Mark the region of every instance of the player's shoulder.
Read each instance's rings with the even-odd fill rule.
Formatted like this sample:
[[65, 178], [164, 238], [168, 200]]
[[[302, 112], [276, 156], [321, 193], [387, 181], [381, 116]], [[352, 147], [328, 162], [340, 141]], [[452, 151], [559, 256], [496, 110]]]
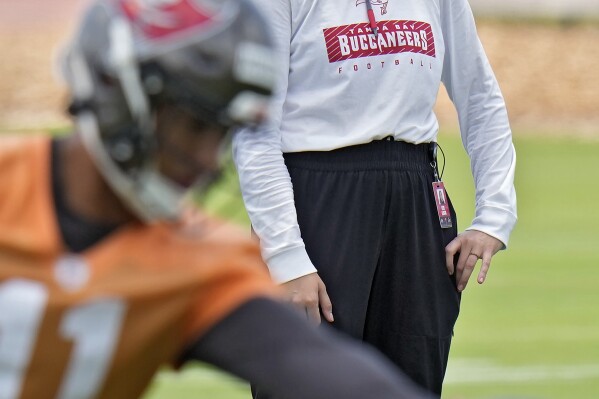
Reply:
[[219, 244], [224, 245], [255, 245], [256, 241], [252, 236], [249, 228], [244, 228], [238, 225], [210, 215], [204, 212], [200, 209], [195, 209], [185, 213], [178, 224], [172, 228], [172, 234], [180, 240], [185, 240], [208, 243], [211, 245]]
[[0, 226], [11, 226], [4, 234], [0, 235], [4, 245], [18, 245], [30, 251], [38, 252], [55, 246], [57, 241], [50, 195], [50, 138], [45, 136], [7, 136], [1, 135], [0, 140], [0, 197]]
[[50, 141], [50, 138], [44, 135], [18, 134], [4, 133], [4, 131], [0, 137], [0, 160], [3, 164], [24, 161], [36, 155], [41, 156]]
[[31, 187], [39, 182], [35, 176], [41, 176], [48, 173], [49, 165], [50, 143], [50, 138], [44, 136], [2, 135], [0, 138], [0, 179], [3, 183], [0, 187], [0, 191], [4, 192], [3, 200], [7, 199], [6, 195], [10, 194], [15, 197], [31, 194]]
[[155, 245], [163, 252], [183, 254], [187, 256], [194, 256], [199, 254], [236, 253], [242, 252], [259, 253], [259, 246], [257, 240], [251, 236], [250, 228], [245, 228], [219, 218], [208, 215], [200, 210], [195, 210], [191, 213], [186, 213], [177, 223], [161, 223], [149, 226], [135, 239], [144, 247]]
[[193, 220], [184, 220], [178, 223], [159, 223], [151, 225], [142, 225], [132, 226], [114, 235], [102, 248], [105, 254], [110, 253], [114, 256], [121, 258], [126, 257], [135, 259], [150, 269], [159, 270], [166, 268], [173, 270], [181, 268], [190, 271], [198, 266], [204, 273], [215, 270], [231, 270], [243, 265], [243, 269], [265, 269], [257, 240], [252, 239], [249, 229], [244, 229], [225, 221], [204, 215]]

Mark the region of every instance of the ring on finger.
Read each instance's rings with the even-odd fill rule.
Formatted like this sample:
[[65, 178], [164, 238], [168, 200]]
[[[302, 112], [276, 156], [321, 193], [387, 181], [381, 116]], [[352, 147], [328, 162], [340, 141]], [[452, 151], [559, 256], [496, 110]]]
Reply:
[[469, 255], [473, 255], [474, 256], [478, 258], [476, 259], [480, 259], [481, 257], [481, 256], [474, 253], [470, 253]]

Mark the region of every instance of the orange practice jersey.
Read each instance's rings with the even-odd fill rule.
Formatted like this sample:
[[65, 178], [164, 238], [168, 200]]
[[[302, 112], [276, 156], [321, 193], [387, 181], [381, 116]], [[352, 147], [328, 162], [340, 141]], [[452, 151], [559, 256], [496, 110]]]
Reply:
[[174, 362], [180, 354], [204, 332], [240, 305], [254, 297], [274, 295], [276, 291], [261, 260], [259, 250], [248, 234], [211, 219], [192, 225], [132, 225], [123, 227], [81, 254], [69, 254], [61, 240], [53, 203], [50, 169], [50, 139], [42, 137], [27, 138], [3, 137], [0, 141], [0, 398], [78, 398], [130, 399], [139, 397], [160, 365]]

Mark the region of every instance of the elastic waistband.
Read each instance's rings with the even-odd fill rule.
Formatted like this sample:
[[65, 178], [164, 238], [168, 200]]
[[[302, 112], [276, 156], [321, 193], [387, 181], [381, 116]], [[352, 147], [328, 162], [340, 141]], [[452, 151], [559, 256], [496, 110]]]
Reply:
[[335, 171], [350, 170], [374, 170], [383, 169], [425, 171], [432, 171], [430, 164], [432, 160], [431, 143], [413, 144], [401, 141], [385, 140], [378, 140], [366, 144], [356, 145], [330, 151], [315, 151], [284, 153], [285, 162], [288, 167], [317, 170], [331, 170]]

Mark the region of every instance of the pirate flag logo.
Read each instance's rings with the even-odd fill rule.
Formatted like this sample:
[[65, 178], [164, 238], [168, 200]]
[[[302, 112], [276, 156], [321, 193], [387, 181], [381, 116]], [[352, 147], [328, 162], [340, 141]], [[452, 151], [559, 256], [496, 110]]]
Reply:
[[[385, 15], [387, 12], [388, 0], [370, 0], [372, 6], [375, 7], [379, 7], [380, 9], [380, 15]], [[366, 1], [369, 1], [367, 0], [356, 0], [356, 7], [360, 4], [365, 4]]]

